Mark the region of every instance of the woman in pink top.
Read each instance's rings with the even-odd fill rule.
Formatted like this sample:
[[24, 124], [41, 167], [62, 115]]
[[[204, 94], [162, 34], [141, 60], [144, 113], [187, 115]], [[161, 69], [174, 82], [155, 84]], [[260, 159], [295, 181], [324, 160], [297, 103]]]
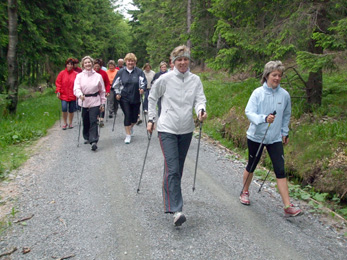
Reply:
[[89, 55], [83, 58], [81, 63], [83, 71], [81, 73], [77, 74], [74, 85], [74, 94], [78, 99], [78, 104], [82, 107], [83, 129], [83, 136], [85, 140], [85, 143], [90, 143], [93, 151], [97, 149], [98, 136], [98, 132], [97, 117], [100, 111], [104, 110], [103, 106], [106, 100], [105, 95], [105, 89], [104, 82], [101, 75], [93, 70], [93, 60]]

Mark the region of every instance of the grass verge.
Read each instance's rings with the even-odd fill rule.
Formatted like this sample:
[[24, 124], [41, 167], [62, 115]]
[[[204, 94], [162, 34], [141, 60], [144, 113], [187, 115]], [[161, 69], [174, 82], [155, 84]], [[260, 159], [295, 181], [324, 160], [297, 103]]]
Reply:
[[29, 157], [25, 148], [33, 141], [45, 135], [50, 127], [58, 120], [59, 116], [60, 103], [55, 96], [53, 89], [48, 89], [41, 93], [37, 92], [33, 93], [25, 100], [18, 103], [16, 115], [4, 117], [0, 119], [0, 179], [5, 179], [8, 172], [20, 166]]

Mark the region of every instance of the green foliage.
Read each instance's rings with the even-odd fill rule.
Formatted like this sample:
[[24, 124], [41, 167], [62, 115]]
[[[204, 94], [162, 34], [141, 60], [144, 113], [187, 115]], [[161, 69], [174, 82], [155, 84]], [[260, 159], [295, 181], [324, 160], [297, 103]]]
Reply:
[[58, 112], [60, 108], [60, 103], [57, 99], [52, 89], [50, 89], [42, 94], [38, 93], [31, 98], [28, 99], [19, 103], [17, 110], [17, 115], [13, 116], [8, 116], [0, 119], [0, 160], [2, 163], [0, 169], [0, 178], [6, 177], [6, 171], [16, 168], [24, 161], [27, 159], [27, 154], [25, 148], [27, 144], [41, 137], [47, 133], [47, 129], [51, 127], [58, 119]]
[[306, 70], [310, 72], [317, 72], [323, 69], [331, 69], [336, 68], [336, 67], [334, 63], [334, 55], [329, 54], [325, 54], [319, 55], [304, 51], [298, 51], [297, 54], [296, 60], [298, 65], [300, 66], [302, 70]]
[[[129, 46], [131, 41], [130, 28], [128, 24], [124, 21], [122, 16], [114, 11], [114, 0], [96, 0], [92, 2], [85, 0], [72, 0], [68, 1], [60, 0], [55, 1], [31, 0], [26, 1], [18, 1], [18, 48], [19, 82], [28, 85], [37, 86], [43, 81], [53, 83], [57, 74], [64, 66], [65, 60], [69, 57], [77, 57], [79, 60], [86, 55], [90, 55], [94, 58], [101, 58], [106, 62], [111, 59], [117, 59], [124, 56], [129, 50]], [[6, 58], [6, 54], [8, 42], [7, 21], [7, 8], [6, 4], [0, 4], [0, 17], [5, 19], [0, 19], [6, 26], [0, 26], [0, 46], [1, 50], [0, 55], [0, 87], [6, 80], [7, 71]]]
[[337, 210], [337, 212], [346, 218], [347, 218], [347, 207], [344, 208], [339, 210]]

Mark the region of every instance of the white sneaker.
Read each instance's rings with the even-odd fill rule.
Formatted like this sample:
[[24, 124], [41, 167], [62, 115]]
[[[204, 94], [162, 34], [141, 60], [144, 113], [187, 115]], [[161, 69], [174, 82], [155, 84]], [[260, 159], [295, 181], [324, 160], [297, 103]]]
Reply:
[[131, 135], [133, 138], [134, 134], [134, 130], [135, 129], [131, 128]]
[[125, 142], [124, 140], [125, 144], [130, 144], [131, 140], [131, 135], [126, 135]]
[[181, 212], [176, 212], [173, 217], [174, 219], [174, 225], [177, 226], [181, 226], [186, 220], [186, 219], [185, 215]]

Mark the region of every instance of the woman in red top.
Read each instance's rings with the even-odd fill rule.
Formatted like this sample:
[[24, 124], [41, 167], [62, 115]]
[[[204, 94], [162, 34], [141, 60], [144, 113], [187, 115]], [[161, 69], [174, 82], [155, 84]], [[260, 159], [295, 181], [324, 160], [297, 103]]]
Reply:
[[[107, 73], [105, 72], [107, 71], [102, 70], [103, 63], [102, 59], [95, 59], [94, 64], [94, 70], [102, 76], [104, 83], [106, 92], [106, 96], [107, 98], [110, 94], [110, 87], [111, 89], [109, 78]], [[100, 116], [100, 127], [103, 127], [104, 125], [103, 118], [104, 120], [105, 113], [106, 112], [102, 111], [99, 116]]]
[[[73, 92], [75, 78], [78, 73], [74, 69], [74, 59], [68, 58], [65, 63], [65, 70], [61, 71], [58, 75], [56, 82], [56, 92], [57, 96], [61, 101], [62, 107], [62, 111], [64, 124], [62, 128], [64, 130], [73, 128], [72, 123], [74, 115], [76, 108], [76, 98]], [[69, 119], [69, 124], [67, 123], [67, 119]]]

